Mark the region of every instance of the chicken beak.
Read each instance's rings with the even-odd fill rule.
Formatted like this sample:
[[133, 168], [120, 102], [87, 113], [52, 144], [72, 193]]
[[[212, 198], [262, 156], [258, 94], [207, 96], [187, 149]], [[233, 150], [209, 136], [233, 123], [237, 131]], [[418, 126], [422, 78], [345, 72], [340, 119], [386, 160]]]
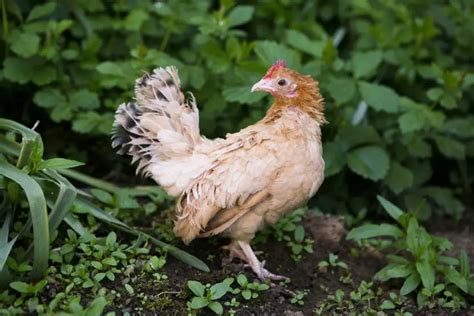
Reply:
[[260, 91], [268, 92], [271, 93], [275, 90], [274, 89], [271, 84], [271, 80], [265, 79], [266, 78], [262, 79], [256, 83], [255, 83], [251, 89], [251, 92]]

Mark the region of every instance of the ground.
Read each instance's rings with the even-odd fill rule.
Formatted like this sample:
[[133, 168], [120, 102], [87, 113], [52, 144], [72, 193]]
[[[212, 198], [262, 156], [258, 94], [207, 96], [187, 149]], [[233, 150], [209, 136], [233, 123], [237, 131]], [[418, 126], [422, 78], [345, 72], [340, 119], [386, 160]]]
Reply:
[[[363, 281], [369, 282], [373, 275], [386, 263], [383, 254], [370, 247], [361, 249], [353, 242], [344, 240], [345, 231], [342, 221], [334, 217], [310, 214], [304, 220], [306, 231], [314, 241], [312, 254], [305, 254], [298, 263], [291, 258], [291, 251], [284, 242], [278, 241], [270, 236], [265, 243], [255, 245], [256, 249], [263, 251], [259, 258], [266, 260], [269, 271], [288, 276], [292, 281], [287, 284], [273, 284], [269, 290], [260, 292], [259, 298], [247, 301], [239, 297], [240, 306], [233, 308], [236, 315], [311, 315], [319, 310], [322, 315], [361, 313], [381, 304], [389, 296], [389, 292], [400, 287], [396, 282], [388, 285], [374, 284], [367, 289]], [[223, 280], [227, 277], [243, 273], [251, 280], [255, 279], [254, 275], [240, 263], [236, 261], [229, 265], [222, 267], [222, 260], [226, 253], [218, 248], [226, 243], [226, 239], [216, 238], [195, 241], [183, 249], [209, 262], [211, 273], [200, 272], [169, 256], [163, 271], [168, 276], [168, 281], [163, 283], [149, 280], [146, 275], [125, 280], [135, 287], [135, 292], [143, 292], [147, 294], [145, 305], [142, 297], [125, 298], [107, 310], [136, 312], [146, 310], [168, 315], [183, 315], [187, 313], [186, 303], [192, 296], [186, 285], [187, 280], [198, 280], [204, 283], [214, 284]], [[473, 230], [470, 222], [461, 222], [454, 231], [451, 227], [434, 225], [434, 233], [448, 237], [454, 242], [456, 251], [463, 248], [468, 252], [472, 264], [474, 260], [474, 248], [471, 242], [474, 238]], [[431, 309], [427, 311], [418, 311], [412, 298], [398, 304], [397, 310], [410, 312], [414, 315], [467, 315], [474, 314], [474, 310], [455, 312], [445, 309]], [[338, 261], [346, 264], [348, 268], [320, 268], [317, 263], [327, 259], [330, 253], [338, 255]], [[302, 304], [291, 302], [292, 292], [307, 291]], [[338, 301], [333, 295], [338, 289], [345, 292], [344, 301]], [[359, 293], [361, 298], [351, 300], [348, 295], [352, 291]], [[200, 315], [214, 314], [208, 309], [199, 311]], [[231, 298], [226, 295], [219, 301], [223, 302]], [[442, 227], [452, 230], [444, 231]]]

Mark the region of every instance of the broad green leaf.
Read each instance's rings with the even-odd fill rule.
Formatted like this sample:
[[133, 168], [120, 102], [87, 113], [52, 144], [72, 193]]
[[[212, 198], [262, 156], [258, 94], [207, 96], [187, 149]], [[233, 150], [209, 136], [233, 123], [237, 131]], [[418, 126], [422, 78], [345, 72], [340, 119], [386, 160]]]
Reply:
[[373, 50], [375, 51], [359, 52], [355, 53], [352, 59], [352, 67], [355, 78], [359, 78], [366, 77], [374, 73], [377, 68], [381, 62], [383, 56], [382, 52], [378, 50]]
[[382, 111], [392, 113], [399, 112], [399, 97], [395, 91], [391, 88], [377, 84], [375, 84], [364, 82], [359, 82], [358, 87], [363, 99], [369, 106], [378, 111]]
[[348, 125], [340, 128], [336, 137], [336, 141], [341, 145], [344, 151], [348, 150], [359, 145], [366, 144], [378, 144], [383, 142], [374, 127], [369, 125]]
[[346, 238], [349, 240], [353, 239], [356, 240], [368, 239], [369, 238], [385, 236], [394, 237], [402, 237], [403, 233], [401, 229], [396, 226], [389, 224], [366, 224], [359, 227], [354, 228], [348, 233]]
[[329, 81], [325, 86], [331, 96], [337, 103], [341, 104], [345, 103], [349, 101], [354, 97], [356, 90], [356, 86], [354, 81], [349, 78], [345, 78], [331, 77]]
[[32, 292], [32, 286], [29, 284], [24, 282], [18, 281], [14, 281], [16, 282], [11, 282], [9, 286], [13, 289], [20, 293], [27, 294]]
[[309, 54], [317, 58], [321, 58], [323, 51], [324, 43], [320, 41], [313, 41], [309, 39], [306, 35], [300, 32], [295, 30], [290, 29], [286, 31], [286, 38], [289, 45], [301, 51]]
[[363, 146], [350, 151], [347, 157], [348, 167], [354, 172], [365, 178], [375, 181], [382, 179], [386, 176], [389, 169], [390, 164], [390, 160], [388, 155], [386, 151], [382, 148], [378, 146]]
[[444, 136], [433, 136], [433, 138], [438, 148], [443, 155], [449, 158], [457, 159], [461, 159], [460, 160], [465, 158], [465, 148], [464, 144], [463, 144], [452, 138], [451, 138]]
[[295, 241], [300, 243], [303, 242], [305, 235], [304, 227], [302, 225], [298, 225], [295, 230], [294, 233], [294, 239]]
[[125, 19], [124, 24], [126, 30], [133, 31], [139, 31], [142, 27], [145, 22], [149, 19], [149, 14], [145, 10], [139, 9], [133, 9]]
[[427, 260], [421, 260], [423, 261], [416, 262], [416, 268], [420, 276], [423, 286], [429, 290], [431, 290], [434, 288], [435, 278], [435, 270]]
[[467, 116], [469, 117], [457, 118], [453, 118], [446, 121], [442, 126], [443, 131], [452, 135], [458, 136], [464, 138], [474, 138], [474, 128], [471, 127], [474, 126], [474, 116]]
[[209, 303], [208, 307], [215, 313], [219, 315], [223, 314], [223, 306], [218, 302], [214, 301]]
[[40, 42], [40, 38], [37, 34], [24, 32], [18, 35], [12, 42], [10, 49], [18, 55], [25, 58], [31, 57], [37, 53], [39, 48]]
[[243, 104], [251, 104], [256, 102], [260, 100], [265, 97], [264, 93], [251, 93], [251, 87], [247, 86], [239, 86], [235, 87], [225, 87], [222, 93], [226, 101], [233, 102], [237, 102]]
[[45, 108], [51, 108], [57, 106], [61, 106], [66, 103], [66, 99], [64, 95], [57, 89], [46, 88], [41, 90], [37, 91], [34, 96], [34, 102], [38, 105]]
[[287, 64], [290, 67], [294, 69], [298, 69], [300, 65], [300, 55], [295, 51], [273, 41], [257, 41], [255, 44], [255, 52], [261, 61], [263, 61], [266, 66], [270, 66], [279, 59], [283, 59]]
[[96, 109], [100, 107], [100, 102], [98, 97], [97, 94], [86, 89], [81, 89], [77, 91], [75, 91], [70, 95], [69, 96], [69, 101], [73, 106], [89, 110]]
[[53, 13], [57, 6], [57, 3], [53, 2], [49, 2], [40, 5], [36, 5], [30, 12], [27, 18], [27, 22], [47, 16]]
[[403, 284], [401, 289], [400, 290], [400, 294], [404, 296], [408, 295], [409, 294], [415, 290], [419, 285], [421, 281], [418, 273], [416, 272], [414, 273], [413, 273], [407, 278], [406, 278], [404, 283]]
[[38, 167], [38, 170], [47, 169], [63, 169], [72, 168], [84, 165], [84, 163], [77, 161], [68, 159], [60, 158], [53, 158], [41, 162]]
[[389, 172], [386, 178], [385, 177], [385, 182], [388, 186], [395, 194], [399, 194], [403, 191], [407, 189], [412, 187], [414, 179], [413, 172], [412, 174], [411, 170], [403, 166], [399, 163], [392, 160]]
[[96, 68], [99, 73], [107, 75], [121, 76], [125, 76], [124, 75], [122, 68], [117, 64], [113, 62], [108, 61], [98, 64]]
[[200, 309], [208, 305], [208, 300], [204, 297], [193, 297], [192, 301], [191, 302], [190, 307], [194, 309]]
[[30, 81], [32, 77], [32, 65], [31, 63], [20, 58], [9, 57], [4, 59], [3, 64], [4, 69], [3, 70], [3, 74], [5, 78], [13, 82], [24, 83]]
[[227, 20], [229, 28], [244, 24], [251, 20], [254, 11], [254, 7], [249, 5], [239, 5], [237, 6], [231, 10], [227, 17]]
[[431, 197], [436, 203], [440, 207], [447, 213], [459, 218], [464, 210], [465, 208], [463, 204], [457, 199], [455, 197], [452, 190], [446, 188], [431, 186], [425, 187], [420, 191], [425, 195]]
[[211, 295], [211, 299], [213, 300], [217, 300], [224, 296], [230, 289], [229, 285], [225, 283], [221, 282], [221, 283], [214, 284], [210, 289]]
[[344, 152], [339, 144], [335, 142], [328, 142], [323, 144], [323, 152], [325, 164], [325, 177], [329, 177], [340, 172], [346, 164], [346, 160], [344, 154]]
[[404, 212], [394, 204], [387, 200], [383, 197], [379, 195], [378, 194], [377, 198], [380, 203], [388, 214], [394, 219], [398, 222], [401, 223], [400, 219], [404, 214]]
[[397, 278], [404, 278], [413, 273], [414, 271], [413, 267], [411, 265], [399, 264], [389, 264], [374, 275], [374, 278], [383, 282], [384, 282], [390, 279]]
[[205, 287], [200, 282], [191, 280], [187, 282], [187, 284], [188, 288], [197, 296], [204, 296]]
[[32, 76], [31, 80], [37, 85], [42, 86], [50, 83], [56, 80], [57, 76], [57, 73], [56, 68], [51, 65], [50, 65], [43, 64], [38, 66], [34, 69], [30, 71], [32, 71]]
[[92, 189], [91, 188], [91, 193], [100, 201], [108, 205], [112, 205], [113, 203], [113, 197], [110, 193], [100, 189], [94, 189], [96, 188]]

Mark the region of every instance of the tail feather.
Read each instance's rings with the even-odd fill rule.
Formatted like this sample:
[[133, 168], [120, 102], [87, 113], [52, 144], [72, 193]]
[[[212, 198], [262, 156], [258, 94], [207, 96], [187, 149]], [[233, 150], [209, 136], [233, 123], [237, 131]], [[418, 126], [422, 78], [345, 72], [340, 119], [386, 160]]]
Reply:
[[[180, 89], [180, 82], [176, 68], [172, 67], [154, 69], [153, 74], [146, 74], [137, 80], [135, 87], [136, 101], [120, 105], [116, 112], [112, 138], [112, 146], [118, 149], [118, 153], [132, 156], [132, 162], [138, 162], [137, 173], [149, 176], [153, 175], [151, 165], [173, 159], [181, 159], [186, 156], [192, 155], [194, 149], [202, 140], [199, 129], [199, 114], [193, 95], [187, 100]], [[171, 179], [162, 179], [166, 182]]]

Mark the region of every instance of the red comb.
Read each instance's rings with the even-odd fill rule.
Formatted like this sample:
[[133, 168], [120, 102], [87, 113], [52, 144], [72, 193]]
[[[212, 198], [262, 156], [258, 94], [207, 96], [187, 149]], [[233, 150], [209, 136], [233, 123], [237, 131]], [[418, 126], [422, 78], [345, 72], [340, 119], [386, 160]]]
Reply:
[[266, 78], [271, 77], [276, 70], [282, 69], [287, 67], [286, 63], [281, 59], [278, 59], [270, 68], [267, 72], [265, 76], [263, 77]]

